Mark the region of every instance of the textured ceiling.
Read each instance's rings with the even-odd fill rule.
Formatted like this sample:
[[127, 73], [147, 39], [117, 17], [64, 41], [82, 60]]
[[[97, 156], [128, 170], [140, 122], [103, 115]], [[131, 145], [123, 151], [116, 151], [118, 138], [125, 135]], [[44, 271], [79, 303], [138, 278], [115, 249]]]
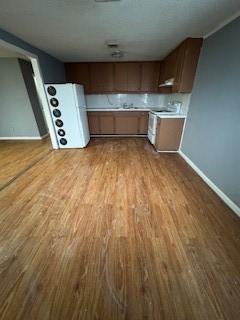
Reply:
[[122, 0], [118, 2], [98, 3], [92, 0], [0, 0], [0, 27], [20, 37], [35, 46], [64, 61], [111, 61], [110, 51], [104, 43], [108, 40], [117, 40], [120, 44], [120, 49], [125, 52], [124, 60], [153, 60], [162, 58], [179, 43], [187, 37], [197, 37], [204, 36], [222, 22], [240, 10], [240, 0]]

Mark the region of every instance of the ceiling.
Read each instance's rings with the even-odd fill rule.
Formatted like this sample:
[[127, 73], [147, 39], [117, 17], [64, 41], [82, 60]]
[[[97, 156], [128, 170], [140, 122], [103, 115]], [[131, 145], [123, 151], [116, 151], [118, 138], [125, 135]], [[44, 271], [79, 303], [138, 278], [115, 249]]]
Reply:
[[113, 60], [110, 56], [111, 50], [104, 44], [109, 40], [117, 40], [125, 54], [123, 60], [152, 60], [161, 59], [178, 44], [187, 37], [201, 37], [213, 30], [217, 26], [240, 10], [240, 0], [125, 0], [102, 3], [97, 3], [93, 0], [21, 0], [21, 6], [18, 0], [0, 0], [0, 27], [10, 32], [63, 61], [109, 61]]
[[25, 56], [10, 50], [0, 47], [0, 58], [21, 58], [26, 59], [26, 57]]

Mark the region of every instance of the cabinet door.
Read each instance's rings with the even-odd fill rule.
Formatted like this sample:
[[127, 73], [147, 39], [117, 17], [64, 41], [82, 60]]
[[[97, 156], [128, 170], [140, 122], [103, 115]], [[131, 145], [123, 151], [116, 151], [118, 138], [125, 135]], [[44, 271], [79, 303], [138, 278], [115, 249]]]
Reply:
[[127, 81], [128, 77], [127, 74], [127, 70], [126, 63], [115, 63], [114, 66], [114, 85], [115, 91], [124, 92], [126, 92], [128, 88]]
[[141, 90], [141, 63], [135, 62], [133, 63], [127, 63], [127, 91], [130, 92], [137, 92]]
[[80, 84], [84, 86], [85, 93], [90, 93], [90, 81], [89, 64], [87, 63], [65, 63], [66, 81], [68, 82]]
[[101, 134], [100, 127], [100, 116], [99, 112], [89, 112], [87, 113], [88, 117], [89, 130], [90, 134]]
[[[160, 69], [159, 84], [163, 84], [166, 80], [173, 78], [176, 79], [177, 75], [178, 65], [178, 48], [177, 48], [172, 52], [161, 62]], [[171, 87], [159, 87], [158, 91], [162, 93], [172, 93], [173, 88]]]
[[142, 63], [141, 78], [141, 92], [157, 92], [158, 90], [158, 85], [160, 66], [160, 62], [144, 62]]
[[[163, 61], [162, 60], [160, 64], [159, 81], [159, 85], [164, 83], [167, 79], [167, 62], [168, 61], [164, 60]], [[158, 85], [158, 92], [163, 93], [170, 93], [172, 92], [172, 88], [170, 87], [159, 87]]]
[[115, 63], [114, 70], [114, 83], [115, 91], [122, 92], [139, 92], [141, 89], [141, 63], [135, 62], [131, 63], [125, 62], [127, 63]]
[[142, 135], [146, 135], [148, 130], [148, 112], [136, 112], [138, 111], [130, 112], [125, 111], [123, 112], [116, 112], [114, 113], [115, 117], [115, 132], [116, 134], [129, 135], [137, 135], [141, 134]]
[[115, 134], [115, 125], [114, 112], [100, 112], [100, 130], [101, 134], [107, 135], [108, 134], [110, 135]]
[[163, 87], [159, 87], [159, 92], [166, 93], [170, 92], [174, 93], [177, 92], [186, 93], [190, 93], [192, 90], [194, 80], [199, 57], [200, 51], [202, 44], [203, 40], [200, 38], [188, 38], [182, 43], [164, 59], [161, 63], [161, 70], [159, 80], [159, 84], [161, 84], [165, 81], [171, 78], [174, 78], [174, 84], [171, 88]]
[[93, 93], [97, 93], [112, 92], [113, 90], [113, 64], [111, 63], [91, 63], [90, 66], [90, 72], [91, 92]]
[[158, 151], [176, 151], [179, 149], [183, 128], [185, 119], [183, 118], [160, 118], [158, 121], [156, 140], [155, 146]]
[[179, 47], [178, 62], [178, 66], [176, 78], [176, 83], [173, 88], [173, 92], [188, 93], [192, 91], [194, 81], [198, 62], [201, 48], [202, 47], [203, 39], [199, 38], [189, 38], [184, 41]]
[[142, 112], [139, 116], [139, 122], [138, 122], [139, 124], [138, 133], [142, 135], [147, 135], [148, 131], [148, 112]]
[[137, 115], [135, 115], [135, 112], [115, 112], [115, 133], [121, 135], [129, 135], [136, 134], [137, 136], [139, 129], [138, 131], [139, 125], [139, 120]]
[[178, 62], [179, 64], [178, 58], [178, 54], [179, 50], [178, 48], [169, 54], [169, 55], [166, 59], [166, 63], [165, 80], [167, 80], [172, 78], [176, 78], [177, 68]]

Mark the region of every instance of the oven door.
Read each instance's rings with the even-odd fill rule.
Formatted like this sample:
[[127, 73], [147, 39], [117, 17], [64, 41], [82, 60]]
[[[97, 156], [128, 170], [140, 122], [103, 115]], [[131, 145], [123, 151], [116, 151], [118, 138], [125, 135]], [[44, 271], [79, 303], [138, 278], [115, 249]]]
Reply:
[[154, 145], [155, 145], [156, 135], [152, 134], [152, 132], [150, 131], [148, 131], [148, 138], [151, 144]]
[[154, 135], [156, 134], [157, 124], [157, 116], [151, 112], [149, 112], [148, 130], [149, 131]]
[[150, 142], [150, 143], [154, 145], [155, 143], [156, 136], [157, 124], [157, 116], [154, 114], [150, 112], [149, 114], [148, 131], [148, 138]]

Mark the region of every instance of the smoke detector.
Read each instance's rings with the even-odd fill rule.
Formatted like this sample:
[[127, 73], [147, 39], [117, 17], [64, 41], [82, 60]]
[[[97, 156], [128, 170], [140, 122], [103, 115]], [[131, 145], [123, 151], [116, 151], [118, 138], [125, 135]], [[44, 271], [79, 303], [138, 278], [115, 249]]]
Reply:
[[124, 55], [123, 51], [117, 50], [111, 53], [112, 58], [122, 58]]
[[119, 46], [118, 42], [114, 40], [111, 40], [106, 42], [107, 47], [111, 49], [115, 49], [119, 47]]

